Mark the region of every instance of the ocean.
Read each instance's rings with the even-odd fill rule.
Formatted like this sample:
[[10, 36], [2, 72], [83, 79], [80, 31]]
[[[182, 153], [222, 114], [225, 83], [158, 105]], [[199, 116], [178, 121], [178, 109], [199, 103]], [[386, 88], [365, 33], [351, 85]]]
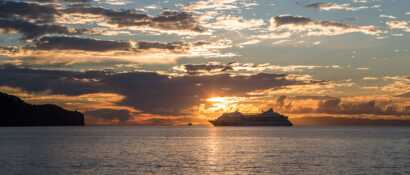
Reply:
[[116, 126], [108, 127], [89, 126], [85, 127], [20, 127], [0, 128], [0, 175], [100, 175], [145, 174], [300, 174], [307, 175], [326, 174], [410, 174], [410, 128], [376, 127], [294, 127], [290, 128], [278, 127], [148, 127]]

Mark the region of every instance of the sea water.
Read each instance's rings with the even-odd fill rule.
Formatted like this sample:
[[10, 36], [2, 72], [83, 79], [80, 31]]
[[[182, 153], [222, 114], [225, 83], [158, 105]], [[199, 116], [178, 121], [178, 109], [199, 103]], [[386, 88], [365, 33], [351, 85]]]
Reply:
[[143, 174], [305, 174], [410, 174], [410, 128], [376, 127], [338, 127], [334, 128], [314, 127], [158, 127], [134, 127], [130, 126], [112, 127], [20, 127], [0, 128], [0, 175], [102, 175]]

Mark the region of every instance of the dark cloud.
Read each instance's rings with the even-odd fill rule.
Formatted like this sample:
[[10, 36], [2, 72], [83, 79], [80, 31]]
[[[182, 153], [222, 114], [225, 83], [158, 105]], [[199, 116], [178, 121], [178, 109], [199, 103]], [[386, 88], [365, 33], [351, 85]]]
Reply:
[[309, 8], [311, 8], [321, 10], [328, 10], [326, 11], [333, 10], [350, 11], [356, 11], [358, 10], [370, 8], [371, 7], [365, 6], [359, 6], [353, 7], [352, 4], [346, 3], [341, 3], [323, 2], [319, 2], [315, 3], [309, 4], [304, 7]]
[[[343, 99], [336, 97], [331, 97], [327, 96], [319, 97], [299, 96], [293, 97], [281, 96], [276, 99], [276, 105], [277, 109], [283, 110], [284, 112], [297, 113], [319, 113], [324, 114], [347, 115], [394, 115], [392, 116], [410, 115], [410, 106], [402, 108], [395, 105], [393, 101], [385, 102], [386, 101], [371, 100], [365, 99], [359, 100], [349, 100]], [[298, 104], [298, 100], [302, 102], [308, 100], [313, 100], [317, 101], [317, 105], [313, 106], [305, 105], [305, 106]]]
[[[212, 96], [235, 95], [243, 95], [247, 92], [255, 90], [259, 90], [268, 88], [279, 87], [292, 84], [300, 83], [284, 79], [286, 78], [282, 75], [272, 74], [260, 74], [249, 76], [239, 76], [233, 77], [227, 74], [208, 76], [187, 76], [170, 78], [153, 74], [140, 77], [135, 75], [135, 73], [129, 74], [117, 74], [110, 77], [110, 83], [115, 84], [122, 85], [126, 84], [132, 88], [126, 90], [129, 95], [125, 102], [127, 104], [137, 104], [144, 109], [148, 109], [153, 110], [150, 112], [157, 112], [167, 114], [175, 114], [181, 112], [181, 110], [193, 105], [194, 104], [198, 104], [205, 98]], [[144, 102], [140, 99], [148, 99], [158, 99], [156, 100], [147, 100]], [[136, 79], [130, 78], [135, 77]]]
[[313, 3], [305, 5], [305, 7], [310, 8], [319, 8], [325, 4], [329, 4], [328, 3], [318, 2], [317, 3]]
[[276, 16], [271, 19], [271, 30], [277, 30], [278, 28], [283, 30], [285, 29], [289, 31], [300, 32], [306, 32], [310, 35], [317, 36], [323, 35], [327, 36], [340, 35], [348, 33], [360, 32], [365, 34], [372, 35], [379, 35], [383, 32], [373, 26], [362, 26], [347, 24], [340, 22], [332, 21], [328, 21], [314, 20], [310, 18], [298, 16], [291, 16], [286, 15], [282, 16]]
[[25, 38], [29, 39], [37, 37], [46, 34], [65, 34], [80, 33], [74, 29], [69, 29], [65, 27], [57, 25], [41, 24], [34, 23], [16, 19], [0, 19], [0, 29], [2, 29], [6, 31], [6, 32], [11, 31], [16, 31], [23, 34]]
[[310, 8], [318, 9], [322, 9], [333, 8], [331, 7], [335, 8], [339, 6], [338, 5], [334, 3], [328, 3], [320, 2], [316, 2], [318, 3], [314, 3], [306, 5], [305, 6], [305, 7]]
[[326, 100], [320, 103], [317, 112], [321, 113], [336, 114], [346, 114], [350, 115], [359, 114], [363, 114], [384, 115], [405, 115], [409, 114], [410, 111], [399, 111], [395, 109], [391, 106], [390, 107], [386, 107], [381, 105], [379, 106], [375, 100], [366, 101], [352, 102], [343, 102], [341, 99], [335, 98], [334, 99]]
[[[51, 70], [39, 70], [23, 68], [19, 68], [14, 66], [3, 66], [0, 70], [0, 86], [18, 87], [31, 92], [47, 92], [50, 94], [79, 95], [102, 92], [119, 94], [125, 97], [118, 105], [133, 107], [142, 113], [165, 115], [185, 115], [190, 113], [189, 109], [204, 102], [206, 98], [218, 96], [245, 96], [249, 92], [274, 88], [282, 88], [290, 85], [305, 84], [308, 82], [295, 81], [287, 79], [285, 74], [258, 74], [246, 76], [232, 76], [228, 74], [224, 74], [201, 76], [192, 76], [190, 75], [173, 77], [153, 72], [136, 72], [120, 73], [100, 71], [90, 71], [82, 72]], [[389, 115], [393, 116], [410, 115], [410, 107], [400, 106], [391, 101], [383, 101], [375, 99], [349, 99], [326, 96], [297, 96], [295, 97], [279, 96], [273, 106], [278, 110], [285, 113], [302, 114], [313, 113], [339, 115]], [[105, 116], [109, 118], [110, 114], [115, 114], [118, 120], [122, 121], [128, 119], [131, 115], [128, 110], [122, 111], [121, 109], [112, 111], [106, 110], [100, 110], [89, 113], [94, 115]]]
[[1, 29], [7, 32], [17, 31], [23, 35], [25, 39], [32, 39], [40, 36], [46, 34], [79, 34], [83, 30], [79, 30], [55, 24], [55, 16], [60, 15], [60, 13], [54, 6], [48, 5], [43, 5], [36, 3], [19, 2], [11, 1], [2, 1], [0, 4], [0, 29]]
[[[102, 40], [98, 39], [81, 37], [73, 36], [54, 36], [44, 36], [39, 38], [34, 41], [34, 46], [29, 49], [40, 50], [72, 50], [95, 51], [111, 51], [115, 50], [120, 51], [134, 50], [135, 51], [139, 50], [156, 49], [160, 49], [174, 51], [185, 51], [190, 48], [190, 44], [181, 42], [166, 43], [158, 42], [137, 41], [133, 42], [129, 42], [109, 40]], [[193, 45], [198, 45], [198, 43], [194, 43]]]
[[143, 13], [132, 10], [113, 10], [100, 7], [90, 7], [80, 5], [74, 6], [64, 10], [63, 13], [74, 13], [91, 14], [104, 16], [110, 19], [111, 23], [117, 24], [120, 26], [147, 26], [164, 30], [189, 30], [199, 32], [203, 30], [199, 25], [195, 18], [189, 13], [184, 12], [170, 11], [166, 11], [162, 12], [159, 16], [153, 17]]
[[308, 23], [313, 21], [312, 19], [304, 17], [292, 16], [278, 16], [274, 17], [274, 18], [276, 26], [286, 25], [287, 24], [295, 24], [304, 25], [308, 24]]
[[107, 17], [111, 20], [112, 23], [114, 23], [122, 25], [145, 25], [149, 24], [150, 18], [148, 15], [138, 12], [131, 10], [115, 11], [117, 10], [108, 9], [100, 7], [91, 7], [80, 5], [75, 5], [77, 6], [72, 6], [69, 8], [63, 10], [64, 13], [75, 13], [88, 14], [99, 15]]
[[11, 66], [6, 65], [1, 67], [0, 71], [2, 75], [0, 77], [1, 85], [4, 86], [21, 87], [24, 89], [31, 91], [38, 92], [46, 90], [52, 90], [54, 93], [59, 94], [76, 95], [95, 92], [98, 84], [96, 83], [89, 83], [85, 84], [81, 81], [77, 81], [73, 78], [80, 78], [78, 79], [103, 76], [103, 72], [91, 72], [83, 73], [79, 72], [63, 71], [45, 70], [25, 69], [21, 69]]
[[289, 25], [289, 24], [298, 25], [302, 25], [300, 26], [307, 25], [312, 23], [325, 27], [334, 27], [348, 29], [353, 27], [354, 26], [338, 22], [330, 21], [317, 21], [310, 18], [295, 16], [277, 16], [275, 17], [274, 17], [276, 26]]
[[129, 50], [130, 46], [129, 42], [123, 42], [107, 40], [102, 40], [87, 38], [74, 37], [64, 36], [46, 36], [38, 39], [35, 43], [35, 49], [42, 50], [74, 50], [95, 51], [99, 51], [122, 50]]
[[199, 32], [203, 30], [199, 25], [197, 21], [193, 18], [191, 14], [185, 12], [165, 11], [160, 15], [156, 17], [152, 18], [150, 25], [152, 27], [161, 28], [161, 29], [182, 30], [190, 30]]
[[[135, 43], [137, 49], [161, 49], [179, 51], [184, 51], [189, 49], [190, 45], [190, 44], [182, 42], [163, 43], [161, 42], [152, 42], [140, 41]], [[206, 43], [194, 43], [191, 45], [198, 46], [199, 46]]]
[[18, 18], [27, 20], [31, 21], [42, 22], [50, 22], [54, 21], [54, 15], [58, 15], [58, 11], [52, 6], [48, 5], [42, 5], [35, 3], [18, 2], [12, 1], [3, 1], [1, 2], [0, 3], [0, 18], [13, 19]]
[[72, 3], [80, 3], [91, 2], [94, 0], [27, 0], [31, 2], [47, 3], [61, 3], [65, 2]]
[[341, 111], [340, 107], [341, 101], [339, 98], [331, 98], [329, 99], [324, 99], [320, 104], [316, 110], [317, 112], [322, 113], [340, 113]]
[[231, 70], [233, 70], [233, 67], [229, 64], [216, 64], [210, 63], [206, 64], [188, 64], [173, 68], [185, 72], [192, 75], [209, 72], [223, 72]]
[[[56, 17], [71, 13], [90, 14], [99, 15], [107, 17], [111, 23], [117, 24], [120, 26], [147, 26], [163, 30], [189, 30], [198, 32], [202, 30], [199, 26], [197, 22], [191, 14], [183, 12], [166, 11], [155, 17], [133, 10], [117, 10], [107, 9], [100, 7], [91, 7], [86, 4], [80, 3], [76, 5], [72, 5], [66, 9], [56, 7], [56, 5], [48, 5], [37, 3], [33, 3], [10, 1], [2, 1], [0, 4], [0, 29], [4, 29], [6, 31], [16, 31], [21, 33], [28, 39], [34, 38], [46, 34], [77, 34], [81, 33], [80, 30], [72, 29], [56, 24]], [[80, 0], [78, 1], [60, 1], [63, 2], [86, 2]], [[142, 48], [150, 43], [143, 43]], [[40, 1], [43, 2], [58, 2], [56, 1]]]
[[10, 62], [11, 64], [24, 65], [44, 65], [53, 66], [90, 62], [108, 62], [117, 61], [130, 63], [131, 62], [147, 64], [165, 64], [174, 63], [178, 58], [189, 56], [198, 56], [203, 54], [197, 51], [203, 49], [219, 55], [218, 51], [209, 50], [205, 47], [213, 43], [199, 42], [172, 42], [140, 41], [124, 41], [90, 38], [74, 35], [57, 35], [43, 35], [32, 40], [28, 43], [22, 46], [6, 47], [0, 47], [0, 55], [6, 56], [12, 58], [16, 62]]
[[[47, 91], [54, 94], [78, 95], [87, 93], [106, 92], [118, 93], [127, 97], [120, 105], [132, 106], [145, 113], [175, 115], [180, 114], [184, 114], [184, 110], [201, 103], [204, 99], [212, 96], [235, 95], [244, 95], [248, 92], [256, 90], [261, 90], [269, 88], [279, 88], [287, 85], [300, 84], [305, 83], [286, 79], [286, 75], [280, 74], [259, 74], [247, 76], [231, 76], [227, 74], [208, 76], [193, 76], [171, 77], [153, 72], [140, 72], [118, 73], [96, 71], [92, 72], [78, 72], [47, 70], [38, 70], [18, 68], [10, 66], [7, 66], [0, 69], [0, 86], [4, 86], [19, 87], [25, 90], [37, 92]], [[84, 79], [91, 79], [96, 81], [80, 81]]]

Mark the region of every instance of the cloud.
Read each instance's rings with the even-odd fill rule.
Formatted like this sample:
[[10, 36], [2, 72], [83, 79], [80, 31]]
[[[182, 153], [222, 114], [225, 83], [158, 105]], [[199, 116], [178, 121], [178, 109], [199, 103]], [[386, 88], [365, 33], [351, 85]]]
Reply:
[[46, 34], [76, 34], [80, 33], [80, 31], [62, 26], [58, 25], [44, 24], [39, 24], [25, 21], [16, 19], [15, 20], [11, 19], [0, 19], [0, 29], [1, 29], [7, 33], [11, 32], [16, 31], [23, 34], [25, 39], [32, 39], [40, 36]]
[[300, 33], [305, 34], [309, 36], [330, 36], [341, 35], [351, 33], [361, 33], [369, 35], [374, 35], [378, 36], [383, 32], [373, 26], [359, 26], [351, 25], [333, 21], [326, 21], [314, 20], [309, 18], [296, 16], [277, 16], [270, 19], [270, 30], [274, 32], [285, 32]]
[[[191, 13], [166, 10], [157, 16], [153, 16], [134, 10], [116, 10], [100, 7], [94, 7], [82, 0], [56, 1], [47, 0], [40, 3], [35, 2], [25, 2], [5, 1], [0, 3], [0, 17], [12, 21], [17, 20], [38, 25], [52, 25], [56, 26], [58, 24], [63, 25], [80, 24], [90, 30], [87, 32], [103, 32], [102, 34], [111, 33], [108, 31], [123, 30], [129, 31], [130, 30], [163, 32], [168, 33], [185, 34], [200, 33], [204, 31], [195, 18]], [[89, 26], [84, 26], [84, 24], [91, 24], [90, 23], [97, 27]]]
[[368, 3], [368, 0], [353, 0], [354, 3], [363, 3], [361, 4], [365, 3]]
[[44, 36], [35, 41], [35, 50], [73, 50], [96, 51], [100, 51], [123, 50], [128, 50], [132, 48], [129, 42], [123, 42], [107, 40], [102, 40], [87, 38], [74, 37], [62, 36]]
[[250, 37], [251, 40], [255, 39], [260, 40], [273, 39], [277, 39], [286, 40], [286, 38], [290, 38], [292, 35], [293, 34], [289, 31], [280, 31], [276, 30], [267, 34], [264, 34], [254, 35]]
[[237, 34], [243, 30], [252, 31], [259, 31], [262, 27], [266, 25], [264, 19], [246, 19], [242, 16], [236, 16], [229, 12], [234, 9], [240, 11], [245, 9], [249, 9], [258, 4], [254, 1], [249, 1], [227, 0], [200, 0], [184, 6], [182, 10], [195, 14], [197, 18], [199, 23], [207, 30], [207, 34], [217, 35], [216, 30], [225, 30], [224, 35], [234, 35], [233, 30]]
[[291, 40], [285, 39], [281, 40], [278, 40], [273, 42], [272, 44], [274, 45], [278, 45], [288, 42], [292, 41]]
[[51, 95], [56, 94], [63, 94], [67, 96], [75, 96], [100, 92], [118, 94], [124, 97], [120, 102], [115, 104], [119, 106], [127, 106], [143, 113], [166, 115], [183, 115], [192, 114], [192, 108], [202, 103], [204, 99], [214, 96], [233, 95], [244, 95], [248, 92], [270, 88], [281, 88], [288, 85], [307, 83], [301, 81], [289, 79], [283, 74], [263, 74], [263, 73], [251, 75], [233, 76], [226, 74], [203, 76], [176, 76], [164, 75], [153, 72], [139, 72], [117, 73], [99, 71], [83, 72], [62, 71], [54, 70], [40, 70], [19, 68], [12, 66], [3, 66], [1, 70], [0, 86], [18, 87], [26, 91], [35, 93], [42, 92], [46, 92]]
[[261, 110], [259, 109], [270, 108], [274, 107], [274, 110], [293, 116], [330, 115], [338, 117], [346, 117], [359, 118], [365, 116], [371, 118], [386, 118], [391, 117], [396, 118], [406, 117], [410, 115], [410, 101], [405, 98], [401, 98], [386, 96], [350, 96], [344, 97], [322, 96], [296, 96], [281, 95], [277, 96], [259, 96], [237, 97], [235, 102], [229, 105], [234, 107], [233, 110], [239, 109], [242, 111], [247, 111], [256, 112]]
[[192, 16], [191, 14], [185, 12], [165, 11], [166, 12], [162, 12], [159, 16], [152, 18], [150, 26], [159, 28], [163, 29], [180, 30], [190, 30], [199, 32], [203, 30]]
[[306, 5], [305, 7], [309, 8], [313, 8], [315, 9], [328, 11], [333, 10], [351, 11], [355, 11], [368, 8], [367, 6], [354, 7], [353, 8], [351, 4], [345, 3], [343, 4], [331, 3], [317, 2], [319, 3], [314, 3]]
[[[345, 97], [341, 98], [333, 97], [328, 97], [320, 99], [313, 99], [309, 97], [296, 98], [294, 97], [287, 97], [286, 100], [281, 99], [281, 102], [276, 104], [282, 104], [278, 107], [285, 111], [292, 113], [318, 113], [327, 114], [350, 115], [390, 115], [395, 116], [410, 115], [410, 107], [408, 102], [403, 103], [402, 99], [397, 99], [386, 97]], [[314, 101], [313, 105], [305, 105], [308, 103], [304, 102], [309, 99]]]
[[242, 112], [258, 112], [262, 109], [271, 108], [279, 112], [284, 113], [292, 117], [299, 116], [308, 116], [317, 115], [315, 116], [331, 115], [337, 117], [349, 117], [354, 118], [367, 117], [373, 119], [382, 118], [409, 119], [410, 111], [410, 101], [408, 98], [387, 96], [348, 96], [342, 97], [318, 95], [314, 94], [302, 95], [276, 95], [272, 96], [259, 94], [250, 94], [247, 96], [220, 96], [214, 100], [210, 99], [209, 104], [202, 109], [202, 114], [206, 115], [210, 115], [215, 112], [219, 113], [223, 112], [239, 110]]
[[62, 4], [60, 3], [82, 3], [91, 2], [94, 0], [28, 0], [26, 1], [32, 2], [47, 3], [54, 3], [54, 4], [58, 3]]
[[389, 15], [382, 14], [378, 16], [381, 18], [394, 19], [398, 18], [397, 17], [390, 15]]
[[118, 105], [119, 102], [123, 101], [125, 97], [121, 95], [113, 93], [87, 93], [79, 95], [71, 95], [55, 94], [46, 90], [47, 91], [30, 92], [17, 88], [10, 87], [6, 86], [0, 86], [0, 91], [11, 94], [16, 95], [22, 98], [30, 103], [37, 104], [56, 104], [72, 110], [78, 110], [85, 113], [86, 117], [86, 123], [91, 124], [107, 120], [106, 122], [111, 122], [117, 119], [120, 121], [125, 121], [132, 115], [138, 114], [138, 111], [133, 108], [125, 106]]
[[0, 3], [0, 9], [4, 9], [0, 14], [0, 32], [22, 34], [25, 43], [15, 46], [1, 46], [0, 55], [8, 57], [6, 62], [24, 65], [35, 64], [42, 64], [67, 65], [88, 62], [119, 61], [149, 64], [171, 64], [184, 57], [202, 57], [206, 58], [228, 57], [237, 56], [232, 53], [225, 53], [221, 50], [231, 47], [232, 41], [225, 39], [219, 40], [215, 38], [208, 41], [175, 42], [137, 41], [119, 41], [90, 38], [90, 36], [124, 34], [131, 35], [132, 31], [170, 33], [182, 34], [203, 33], [203, 29], [199, 24], [196, 18], [191, 13], [166, 10], [155, 17], [135, 10], [116, 10], [93, 6], [80, 0], [81, 1], [44, 1], [38, 2], [34, 1], [18, 2], [10, 1]]
[[184, 72], [189, 74], [202, 75], [219, 74], [227, 72], [231, 73], [240, 74], [252, 74], [266, 72], [280, 72], [284, 73], [295, 72], [302, 72], [306, 70], [321, 69], [340, 69], [340, 66], [336, 65], [327, 66], [309, 65], [290, 65], [284, 66], [276, 65], [272, 65], [269, 63], [262, 64], [248, 63], [239, 63], [233, 62], [225, 64], [218, 62], [210, 62], [206, 64], [188, 64], [176, 66], [173, 67], [173, 70], [180, 72]]
[[368, 81], [373, 80], [371, 81], [376, 80], [380, 79], [377, 77], [363, 77], [363, 80], [370, 80]]
[[238, 44], [239, 47], [241, 48], [248, 45], [254, 45], [260, 43], [261, 41], [262, 40], [253, 38], [252, 40], [252, 38], [247, 41], [245, 41], [243, 42]]
[[[61, 13], [60, 15], [56, 16], [55, 17], [55, 23], [65, 25], [81, 25], [92, 24], [96, 23], [99, 24], [103, 23], [107, 20], [105, 16], [92, 14], [82, 13]], [[94, 28], [93, 30], [89, 30], [89, 33], [96, 33], [98, 30]]]
[[407, 21], [399, 20], [390, 20], [392, 21], [387, 21], [386, 24], [390, 29], [396, 29], [401, 30], [405, 32], [410, 32], [410, 26], [408, 22]]
[[342, 95], [346, 95], [348, 91], [354, 87], [358, 87], [357, 84], [350, 79], [345, 80], [333, 81], [314, 80], [312, 76], [308, 74], [300, 75], [288, 74], [289, 78], [304, 81], [316, 82], [314, 83], [301, 84], [287, 87], [280, 89], [270, 89], [248, 93], [251, 95], [253, 94], [263, 96], [279, 96], [283, 95], [290, 96], [326, 96], [335, 95], [333, 96]]
[[218, 41], [214, 43], [201, 41], [191, 43], [177, 42], [167, 43], [159, 42], [137, 41], [123, 41], [105, 40], [75, 36], [55, 35], [46, 35], [36, 39], [28, 46], [18, 48], [0, 48], [0, 55], [6, 56], [24, 61], [28, 58], [35, 58], [37, 64], [60, 63], [66, 63], [68, 64], [82, 62], [98, 62], [110, 60], [118, 60], [130, 62], [153, 64], [165, 64], [174, 63], [177, 59], [190, 56], [193, 57], [201, 56], [208, 57], [220, 57], [229, 56], [219, 52], [220, 50], [230, 46]]
[[60, 25], [54, 23], [55, 21], [55, 16], [61, 15], [55, 6], [49, 5], [44, 5], [37, 3], [18, 2], [12, 1], [2, 1], [0, 4], [0, 31], [8, 33], [13, 32], [17, 32], [21, 33], [24, 37], [24, 39], [32, 39], [40, 36], [46, 34], [80, 34], [84, 30], [79, 30]]
[[207, 10], [211, 9], [218, 10], [224, 10], [235, 9], [239, 7], [234, 3], [237, 3], [237, 0], [201, 0], [184, 7], [184, 9], [188, 11]]
[[384, 76], [382, 79], [391, 83], [388, 84], [383, 86], [379, 86], [378, 89], [380, 91], [385, 94], [390, 94], [392, 95], [405, 97], [404, 93], [410, 92], [410, 78], [407, 76]]
[[294, 72], [302, 72], [306, 70], [321, 69], [340, 69], [340, 66], [336, 65], [325, 66], [313, 65], [286, 65], [282, 66], [278, 65], [274, 65], [267, 63], [263, 64], [245, 63], [235, 63], [233, 64], [232, 65], [234, 70], [240, 72], [246, 71], [247, 72], [263, 72], [267, 71], [272, 72], [287, 72], [285, 73]]
[[[177, 52], [182, 52], [189, 49], [190, 45], [191, 44], [179, 42], [171, 43], [152, 42], [138, 41], [133, 41], [125, 42], [110, 40], [103, 40], [90, 38], [67, 36], [44, 36], [35, 41], [35, 49], [42, 50], [73, 50], [96, 51], [100, 51], [123, 50], [137, 50], [160, 49], [169, 50]], [[201, 45], [206, 43], [196, 43], [197, 45]]]
[[217, 63], [210, 62], [212, 63], [204, 64], [189, 64], [178, 66], [173, 67], [174, 70], [179, 71], [185, 72], [189, 74], [202, 74], [218, 72], [224, 72], [229, 70], [233, 70], [233, 68], [229, 65], [231, 64], [225, 65], [221, 64], [216, 62]]
[[23, 2], [7, 1], [4, 1], [0, 2], [0, 18], [11, 19], [19, 18], [22, 19], [33, 22], [39, 23], [50, 22], [54, 21], [54, 15], [58, 15], [58, 11], [52, 6], [48, 5], [41, 5], [37, 3], [27, 3]]
[[[311, 91], [318, 92], [324, 87], [318, 82], [291, 79], [289, 75], [283, 74], [268, 74], [264, 73], [248, 75], [239, 75], [233, 76], [229, 74], [205, 75], [195, 76], [191, 75], [173, 76], [151, 72], [136, 72], [120, 73], [101, 71], [90, 71], [82, 72], [51, 70], [41, 70], [22, 68], [11, 66], [3, 66], [0, 70], [0, 86], [6, 87], [19, 87], [22, 91], [13, 91], [9, 89], [8, 92], [19, 95], [31, 102], [53, 102], [72, 109], [84, 111], [90, 118], [90, 122], [98, 123], [135, 124], [173, 123], [169, 121], [162, 121], [169, 116], [177, 117], [199, 114], [204, 114], [211, 111], [218, 112], [220, 108], [229, 109], [237, 108], [243, 110], [251, 109], [255, 111], [263, 106], [272, 107], [281, 112], [289, 114], [317, 114], [387, 116], [397, 116], [410, 115], [410, 101], [405, 97], [373, 96], [363, 96], [341, 97], [323, 96], [323, 93], [304, 93], [308, 95], [296, 95], [276, 93], [266, 94], [260, 94], [254, 93], [267, 90], [289, 92], [289, 88], [301, 86], [298, 91], [305, 91], [308, 86], [318, 86]], [[224, 69], [218, 66], [213, 67], [210, 63], [208, 66], [187, 67], [191, 70], [203, 70]], [[224, 97], [224, 100], [209, 101], [212, 97]], [[330, 89], [337, 85], [329, 85]], [[147, 116], [143, 119], [139, 116]], [[184, 120], [179, 123], [188, 122]]]
[[206, 28], [218, 29], [231, 30], [235, 31], [242, 30], [255, 30], [265, 25], [265, 22], [261, 19], [250, 19], [248, 20], [241, 17], [235, 16], [231, 16], [227, 15], [229, 16], [219, 16], [215, 18], [215, 22], [212, 22], [204, 26], [208, 27]]
[[170, 11], [163, 11], [160, 15], [153, 17], [141, 12], [139, 12], [132, 10], [123, 10], [121, 11], [117, 10], [113, 10], [100, 7], [85, 7], [80, 5], [78, 6], [74, 6], [63, 10], [63, 13], [67, 15], [72, 14], [72, 15], [81, 14], [99, 15], [108, 18], [110, 23], [118, 25], [117, 28], [138, 26], [143, 27], [148, 27], [156, 29], [165, 30], [187, 30], [195, 32], [201, 32], [204, 30], [199, 25], [195, 18], [191, 14], [186, 12]]

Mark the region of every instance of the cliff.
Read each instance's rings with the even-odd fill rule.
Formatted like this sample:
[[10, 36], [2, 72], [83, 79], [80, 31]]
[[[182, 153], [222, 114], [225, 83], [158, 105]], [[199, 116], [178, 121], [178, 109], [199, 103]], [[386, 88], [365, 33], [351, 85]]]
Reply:
[[0, 92], [0, 126], [67, 126], [84, 125], [84, 117], [82, 113], [75, 111], [69, 111], [62, 108], [56, 105], [49, 104], [43, 105], [35, 105], [29, 104], [17, 97]]

